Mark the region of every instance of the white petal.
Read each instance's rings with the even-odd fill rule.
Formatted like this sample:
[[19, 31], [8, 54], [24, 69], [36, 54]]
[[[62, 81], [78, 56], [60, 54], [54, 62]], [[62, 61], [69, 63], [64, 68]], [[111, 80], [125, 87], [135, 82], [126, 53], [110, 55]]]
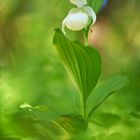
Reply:
[[62, 25], [62, 32], [66, 35], [65, 29], [67, 17], [63, 20]]
[[87, 1], [85, 0], [70, 0], [70, 2], [78, 7], [82, 7], [87, 4]]
[[65, 29], [65, 25], [68, 29], [75, 31], [81, 30], [87, 26], [88, 24], [89, 19], [87, 14], [80, 9], [78, 8], [74, 8], [72, 9], [71, 9], [69, 13], [65, 19], [63, 20], [62, 25], [62, 30], [64, 33], [65, 35], [64, 27]]
[[96, 15], [92, 8], [88, 6], [84, 6], [83, 9], [88, 15], [89, 16], [92, 18], [92, 22], [91, 27], [96, 21]]
[[62, 31], [66, 36], [65, 28], [68, 18], [70, 14], [78, 12], [78, 9], [76, 8], [72, 8], [69, 12], [68, 14], [64, 19], [62, 23]]

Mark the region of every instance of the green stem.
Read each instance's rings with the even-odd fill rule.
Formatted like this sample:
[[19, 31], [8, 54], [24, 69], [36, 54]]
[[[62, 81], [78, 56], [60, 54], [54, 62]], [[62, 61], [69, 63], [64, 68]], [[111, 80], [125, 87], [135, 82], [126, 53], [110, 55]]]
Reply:
[[84, 118], [84, 114], [83, 101], [83, 97], [81, 95], [80, 102], [80, 108], [81, 110], [80, 111], [83, 118]]
[[84, 119], [86, 119], [86, 101], [83, 97], [83, 106], [84, 114], [83, 112], [84, 116]]
[[[81, 97], [81, 113], [84, 119], [86, 120], [87, 115], [86, 114], [86, 99], [84, 93], [83, 93]], [[88, 27], [84, 29], [83, 32], [85, 44], [85, 46], [88, 46], [88, 33], [89, 27]]]
[[85, 46], [88, 46], [88, 35], [86, 29], [84, 29], [83, 32], [85, 44]]
[[85, 46], [88, 46], [88, 38], [85, 34], [84, 36], [85, 42]]
[[86, 102], [85, 98], [81, 96], [81, 113], [84, 119], [86, 119], [87, 115], [86, 117]]

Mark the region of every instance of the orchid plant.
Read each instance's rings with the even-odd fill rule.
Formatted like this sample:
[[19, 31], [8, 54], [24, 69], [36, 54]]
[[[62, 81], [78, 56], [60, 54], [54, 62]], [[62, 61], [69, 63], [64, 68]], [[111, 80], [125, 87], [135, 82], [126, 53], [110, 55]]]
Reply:
[[[73, 31], [77, 31], [86, 29], [85, 33], [88, 38], [87, 33], [96, 21], [96, 15], [105, 4], [106, 1], [102, 0], [70, 0], [68, 1], [76, 7], [72, 8], [62, 22], [62, 29], [56, 29], [55, 34], [53, 39], [53, 43], [55, 46], [60, 59], [62, 63], [72, 78], [78, 90], [77, 94], [79, 101], [79, 111], [68, 114], [65, 113], [59, 114], [54, 111], [50, 110], [46, 107], [42, 106], [32, 107], [31, 105], [25, 104], [20, 107], [27, 108], [31, 110], [39, 110], [44, 111], [51, 115], [50, 123], [51, 123], [67, 133], [69, 137], [66, 139], [72, 139], [74, 136], [77, 140], [81, 133], [87, 133], [88, 128], [88, 124], [91, 123], [91, 117], [93, 117], [93, 113], [102, 102], [108, 97], [114, 93], [120, 90], [127, 85], [129, 80], [126, 76], [119, 75], [113, 76], [105, 83], [101, 85], [98, 82], [101, 72], [101, 67], [102, 63], [100, 54], [95, 48], [88, 45], [81, 44], [78, 40], [76, 42], [69, 40], [65, 31], [65, 27]], [[54, 126], [54, 132], [57, 131]], [[85, 140], [88, 139], [86, 135]], [[94, 136], [94, 134], [91, 135]]]
[[[78, 44], [69, 40], [66, 36], [65, 30], [65, 26], [69, 29], [73, 31], [78, 31], [87, 28], [87, 32], [89, 31], [90, 27], [92, 27], [94, 24], [96, 20], [96, 13], [101, 9], [99, 8], [105, 5], [105, 4], [103, 0], [70, 0], [70, 2], [76, 6], [76, 8], [72, 8], [64, 19], [62, 23], [62, 33], [58, 28], [56, 31], [53, 42], [57, 49], [57, 51], [63, 64], [73, 78], [75, 83], [78, 88], [80, 93], [81, 105], [81, 114], [84, 119], [86, 119], [90, 117], [97, 106], [100, 105], [105, 98], [113, 92], [116, 91], [114, 88], [106, 93], [98, 93], [98, 92], [95, 87], [97, 84], [101, 71], [101, 57], [99, 53], [92, 47], [83, 45], [79, 43]], [[114, 81], [115, 82], [117, 81], [114, 80], [122, 80], [123, 82], [122, 87], [127, 83], [127, 79], [128, 78], [119, 76], [119, 79], [118, 79], [118, 75], [117, 77], [113, 77]], [[91, 109], [89, 103], [92, 102], [92, 107]]]

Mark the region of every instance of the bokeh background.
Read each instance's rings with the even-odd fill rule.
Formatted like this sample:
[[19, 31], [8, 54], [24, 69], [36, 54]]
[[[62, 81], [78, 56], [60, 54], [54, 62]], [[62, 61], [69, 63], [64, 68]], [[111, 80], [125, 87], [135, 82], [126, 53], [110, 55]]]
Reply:
[[[59, 113], [64, 112], [69, 113], [74, 112], [77, 108], [75, 96], [78, 91], [74, 86], [71, 79], [59, 61], [56, 51], [52, 43], [55, 28], [60, 27], [63, 19], [72, 6], [68, 0], [0, 0], [0, 140], [48, 140], [59, 139], [47, 127], [34, 123], [30, 117], [30, 112], [20, 108], [20, 105], [24, 103], [28, 103], [34, 106], [41, 105], [45, 105]], [[128, 75], [130, 79], [130, 84], [120, 92], [112, 96], [103, 103], [96, 111], [93, 116], [93, 122], [89, 126], [89, 133], [94, 135], [97, 140], [139, 140], [140, 136], [140, 55], [140, 0], [109, 0], [105, 8], [100, 11], [98, 15], [98, 20], [93, 28], [93, 32], [89, 36], [89, 44], [97, 48], [102, 56], [103, 66], [102, 74], [100, 78], [100, 82], [104, 82], [110, 75], [121, 74]], [[47, 114], [38, 112], [39, 117], [45, 120]], [[81, 40], [83, 39], [77, 32], [73, 38]], [[53, 137], [49, 137], [52, 133]], [[61, 140], [65, 139], [61, 137]]]

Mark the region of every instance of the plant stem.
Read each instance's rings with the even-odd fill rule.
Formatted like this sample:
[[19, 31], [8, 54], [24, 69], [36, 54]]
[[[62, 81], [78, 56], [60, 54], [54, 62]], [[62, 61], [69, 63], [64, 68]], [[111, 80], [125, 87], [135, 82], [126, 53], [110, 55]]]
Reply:
[[84, 119], [86, 119], [86, 101], [84, 97], [81, 97], [81, 113]]
[[83, 32], [84, 36], [85, 46], [88, 46], [88, 35], [86, 29], [84, 29]]
[[85, 35], [84, 34], [85, 46], [88, 46], [88, 37]]
[[[82, 95], [84, 96], [81, 96], [81, 106], [82, 108], [81, 113], [84, 119], [86, 120], [86, 116], [87, 118], [86, 113], [86, 99], [84, 93]], [[83, 30], [84, 39], [85, 43], [85, 47], [88, 46], [88, 35], [89, 27], [88, 27], [84, 29]]]
[[85, 120], [86, 118], [86, 101], [84, 97], [83, 99], [83, 107], [84, 113], [83, 114]]

